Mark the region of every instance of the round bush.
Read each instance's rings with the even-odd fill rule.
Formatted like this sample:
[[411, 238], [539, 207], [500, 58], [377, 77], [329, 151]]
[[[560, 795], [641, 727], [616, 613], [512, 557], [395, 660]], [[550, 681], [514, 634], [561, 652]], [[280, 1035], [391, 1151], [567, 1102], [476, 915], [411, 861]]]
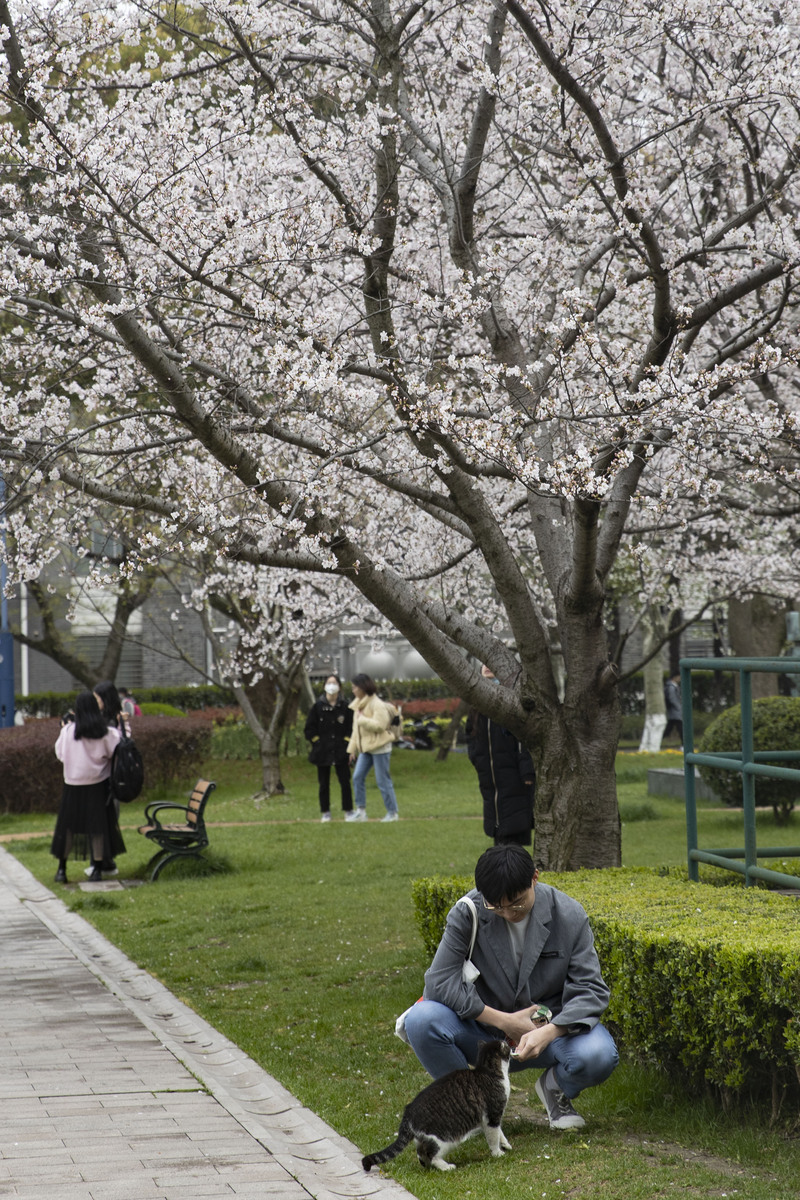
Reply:
[[[800, 698], [776, 696], [753, 701], [753, 743], [755, 751], [800, 751]], [[741, 707], [737, 705], [722, 713], [707, 729], [698, 746], [699, 753], [729, 751], [741, 751]], [[785, 823], [794, 806], [800, 787], [800, 781], [757, 778], [755, 784], [756, 803], [763, 806], [772, 805], [778, 823]], [[699, 768], [701, 776], [723, 802], [731, 806], [740, 806], [742, 801], [742, 777], [738, 772], [716, 769], [703, 765]], [[773, 762], [774, 766], [800, 766], [799, 763]]]
[[185, 712], [176, 707], [166, 703], [145, 702], [140, 704], [142, 715], [153, 716], [159, 716], [182, 717], [186, 716]]

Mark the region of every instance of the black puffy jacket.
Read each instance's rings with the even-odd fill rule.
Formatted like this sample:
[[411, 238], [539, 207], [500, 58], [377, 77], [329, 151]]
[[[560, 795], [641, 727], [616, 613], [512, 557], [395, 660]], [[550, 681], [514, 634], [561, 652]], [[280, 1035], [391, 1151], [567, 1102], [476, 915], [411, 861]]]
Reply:
[[468, 755], [476, 770], [483, 801], [484, 833], [496, 840], [509, 836], [529, 834], [533, 826], [533, 811], [535, 776], [533, 763], [529, 753], [512, 733], [498, 725], [482, 714], [474, 712], [468, 718], [466, 728]]
[[353, 714], [347, 702], [342, 698], [340, 693], [335, 704], [331, 705], [324, 696], [319, 698], [310, 709], [304, 728], [304, 735], [311, 743], [310, 760], [317, 765], [331, 766], [347, 758], [347, 745], [352, 733], [353, 723]]

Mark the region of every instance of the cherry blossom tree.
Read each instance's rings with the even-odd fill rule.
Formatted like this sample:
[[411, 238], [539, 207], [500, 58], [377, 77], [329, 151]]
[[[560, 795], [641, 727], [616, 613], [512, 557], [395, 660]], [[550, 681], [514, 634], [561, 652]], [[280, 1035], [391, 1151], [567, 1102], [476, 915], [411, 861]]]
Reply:
[[[281, 741], [288, 724], [297, 717], [299, 699], [306, 680], [306, 659], [312, 648], [342, 620], [364, 618], [369, 607], [343, 580], [322, 578], [314, 574], [223, 561], [214, 569], [194, 571], [196, 582], [191, 592], [185, 595], [185, 604], [201, 614], [207, 635], [213, 647], [216, 670], [221, 680], [233, 690], [248, 725], [258, 740], [263, 785], [256, 799], [284, 792], [280, 762]], [[229, 624], [226, 630], [217, 630], [220, 615]]]
[[[54, 488], [147, 517], [138, 550], [153, 563], [187, 542], [223, 560], [343, 578], [402, 632], [457, 694], [518, 734], [532, 750], [537, 768], [536, 855], [543, 867], [607, 866], [621, 861], [613, 761], [619, 729], [618, 676], [603, 618], [610, 577], [622, 547], [636, 551], [638, 530], [666, 520], [676, 504], [728, 529], [767, 508], [786, 520], [796, 508], [797, 405], [791, 376], [797, 357], [798, 25], [788, 3], [711, 6], [698, 0], [637, 0], [594, 8], [566, 1], [323, 0], [274, 4], [208, 0], [182, 21], [180, 8], [90, 0], [0, 0], [3, 51], [0, 208], [5, 335], [0, 346], [2, 457], [6, 472], [49, 495]], [[504, 687], [481, 679], [479, 663], [487, 662]]]

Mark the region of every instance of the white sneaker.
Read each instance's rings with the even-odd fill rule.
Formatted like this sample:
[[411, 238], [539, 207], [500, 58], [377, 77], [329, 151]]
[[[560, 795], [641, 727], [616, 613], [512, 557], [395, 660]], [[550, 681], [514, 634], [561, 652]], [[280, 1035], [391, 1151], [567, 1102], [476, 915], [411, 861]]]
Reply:
[[321, 814], [321, 822], [326, 823], [331, 821], [331, 816], [330, 812], [326, 812]]
[[365, 807], [358, 807], [351, 812], [346, 814], [345, 820], [349, 822], [362, 821], [366, 821], [368, 820]]
[[399, 820], [399, 814], [396, 812], [392, 813], [387, 813], [382, 819], [381, 823], [393, 822]]

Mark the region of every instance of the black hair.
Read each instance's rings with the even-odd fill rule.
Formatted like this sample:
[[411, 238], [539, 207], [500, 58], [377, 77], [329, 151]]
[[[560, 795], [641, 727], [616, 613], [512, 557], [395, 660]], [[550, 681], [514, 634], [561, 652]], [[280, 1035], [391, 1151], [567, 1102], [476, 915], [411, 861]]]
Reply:
[[337, 682], [340, 692], [342, 689], [342, 683], [340, 677], [335, 672], [331, 671], [325, 677], [323, 683], [323, 691], [325, 686], [330, 678], [334, 678]]
[[352, 677], [351, 684], [360, 688], [367, 696], [375, 695], [377, 689], [375, 684], [371, 677], [363, 673], [359, 673]]
[[86, 739], [91, 740], [104, 738], [108, 731], [108, 725], [93, 692], [89, 691], [83, 691], [77, 695], [74, 707], [74, 736], [75, 740]]
[[528, 851], [516, 844], [501, 844], [490, 847], [480, 856], [475, 869], [475, 883], [478, 890], [489, 904], [498, 905], [505, 901], [512, 900], [530, 887], [536, 870], [534, 862]]
[[122, 710], [121, 698], [117, 689], [113, 682], [105, 680], [96, 684], [93, 690], [96, 696], [100, 698], [103, 704], [102, 713], [108, 725], [112, 726], [117, 724], [117, 720]]

